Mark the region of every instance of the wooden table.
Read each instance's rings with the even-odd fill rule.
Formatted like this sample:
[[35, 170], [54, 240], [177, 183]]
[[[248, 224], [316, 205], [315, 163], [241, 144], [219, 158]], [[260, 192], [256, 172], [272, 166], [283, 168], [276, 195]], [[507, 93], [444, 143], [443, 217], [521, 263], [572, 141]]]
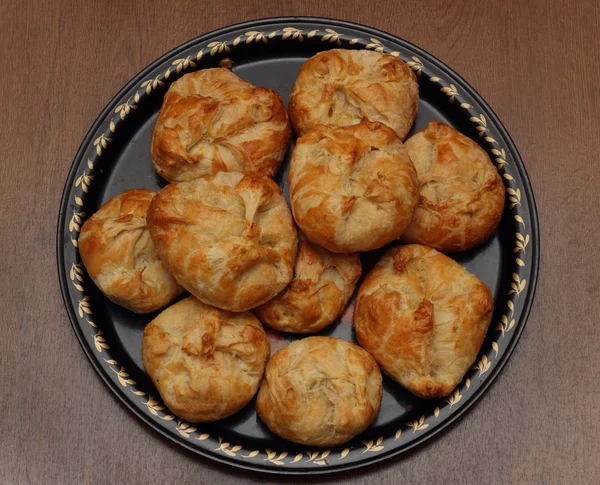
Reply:
[[517, 349], [492, 388], [463, 418], [417, 450], [362, 471], [334, 476], [330, 481], [358, 483], [482, 483], [597, 484], [600, 480], [600, 401], [597, 396], [600, 361], [600, 258], [597, 231], [600, 226], [598, 149], [600, 94], [600, 8], [594, 0], [554, 3], [545, 1], [479, 2], [458, 1], [392, 2], [302, 0], [297, 2], [246, 0], [242, 2], [165, 0], [130, 2], [64, 0], [29, 2], [3, 0], [0, 6], [1, 100], [0, 159], [0, 273], [2, 277], [0, 320], [0, 484], [236, 483], [244, 479], [260, 483], [275, 478], [233, 470], [183, 451], [140, 422], [108, 391], [84, 356], [69, 323], [59, 291], [55, 255], [56, 218], [64, 180], [78, 146], [99, 112], [124, 83], [161, 54], [194, 36], [228, 24], [267, 16], [306, 15], [333, 17], [367, 24], [403, 37], [439, 57], [467, 79], [491, 105], [514, 138], [526, 164], [537, 198], [542, 234], [542, 265], [534, 308]]

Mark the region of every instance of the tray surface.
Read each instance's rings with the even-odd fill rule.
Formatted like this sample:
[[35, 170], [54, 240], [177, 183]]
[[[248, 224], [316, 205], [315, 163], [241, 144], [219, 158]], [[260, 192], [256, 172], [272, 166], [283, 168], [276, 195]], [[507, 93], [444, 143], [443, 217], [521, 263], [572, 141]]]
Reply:
[[[434, 57], [404, 40], [368, 27], [334, 20], [295, 17], [254, 21], [227, 27], [201, 36], [169, 52], [142, 71], [120, 91], [99, 116], [80, 147], [67, 178], [59, 213], [57, 253], [61, 289], [72, 325], [88, 358], [107, 385], [138, 417], [165, 436], [196, 453], [239, 467], [275, 473], [326, 473], [371, 464], [404, 451], [424, 441], [450, 423], [482, 395], [512, 353], [525, 324], [534, 295], [539, 259], [539, 233], [534, 199], [524, 165], [512, 140], [490, 107], [460, 76]], [[317, 52], [337, 47], [373, 50], [390, 53], [405, 60], [417, 76], [420, 88], [419, 111], [412, 132], [423, 128], [434, 118], [445, 122], [476, 141], [487, 151], [502, 177], [507, 190], [505, 213], [496, 235], [485, 244], [468, 252], [450, 255], [489, 286], [495, 298], [495, 310], [488, 334], [475, 364], [452, 394], [444, 399], [424, 400], [417, 398], [385, 376], [384, 393], [379, 417], [369, 429], [342, 447], [309, 449], [278, 438], [257, 418], [254, 401], [232, 417], [216, 423], [196, 425], [180, 421], [164, 405], [141, 365], [141, 338], [144, 326], [158, 314], [136, 315], [108, 301], [89, 279], [78, 254], [77, 239], [82, 223], [107, 200], [132, 187], [158, 190], [167, 183], [154, 172], [150, 158], [150, 136], [168, 84], [191, 71], [216, 66], [221, 59], [232, 58], [234, 73], [253, 84], [277, 90], [287, 105], [291, 88], [302, 63]], [[339, 319], [320, 333], [356, 342], [352, 325], [353, 299]], [[297, 337], [268, 330], [273, 353]], [[276, 179], [287, 198], [287, 172], [293, 141]], [[363, 275], [367, 273], [384, 249], [362, 254]]]

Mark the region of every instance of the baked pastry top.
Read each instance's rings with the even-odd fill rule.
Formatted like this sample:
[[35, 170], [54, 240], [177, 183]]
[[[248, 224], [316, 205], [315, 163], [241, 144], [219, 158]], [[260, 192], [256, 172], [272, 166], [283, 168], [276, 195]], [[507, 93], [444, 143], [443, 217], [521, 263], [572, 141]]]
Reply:
[[418, 397], [427, 398], [446, 396], [458, 385], [475, 360], [484, 340], [493, 313], [493, 299], [488, 287], [458, 263], [434, 249], [418, 244], [390, 248], [367, 276], [358, 291], [355, 307], [354, 324], [359, 344], [372, 354], [387, 374]]
[[203, 302], [226, 310], [244, 311], [259, 305], [274, 297], [287, 286], [293, 276], [293, 267], [297, 251], [297, 236], [290, 212], [277, 184], [265, 176], [255, 173], [220, 172], [194, 181], [168, 185], [155, 196], [148, 210], [147, 220], [150, 233], [161, 257], [179, 283]]
[[155, 193], [146, 189], [135, 189], [126, 191], [108, 201], [83, 224], [78, 241], [80, 255], [89, 275], [99, 289], [113, 302], [137, 313], [149, 313], [161, 308], [169, 303], [184, 291], [167, 269], [159, 257], [146, 225], [146, 211]]
[[335, 254], [307, 241], [303, 234], [299, 232], [299, 248], [295, 263], [293, 279], [286, 289], [273, 299], [253, 310], [263, 324], [280, 331], [300, 333], [312, 333], [317, 332], [329, 325], [340, 315], [352, 295], [361, 272], [361, 262], [358, 254]]
[[398, 57], [373, 51], [335, 49], [319, 53], [307, 60], [302, 67], [291, 92], [289, 112], [296, 133], [300, 136], [305, 134], [317, 124], [341, 126], [356, 124], [364, 118], [386, 124], [394, 130], [401, 139], [405, 138], [411, 128], [417, 113], [419, 94], [418, 82], [412, 70]]
[[154, 166], [159, 175], [171, 182], [187, 181], [222, 171], [254, 171], [273, 177], [277, 171], [288, 147], [291, 133], [291, 128], [285, 107], [279, 94], [269, 89], [256, 87], [240, 78], [227, 69], [213, 68], [196, 71], [185, 75], [170, 86], [165, 96], [153, 133], [151, 145], [151, 154]]
[[333, 446], [346, 442], [366, 429], [376, 418], [382, 398], [382, 378], [378, 365], [369, 353], [350, 342], [329, 337], [310, 337], [292, 342], [274, 355], [267, 365], [264, 379], [261, 384], [256, 404], [259, 417], [272, 431], [281, 437], [297, 443], [312, 446]]
[[176, 415], [189, 422], [204, 422], [222, 419], [237, 412], [249, 402], [257, 391], [270, 351], [269, 341], [259, 321], [250, 312], [236, 313], [220, 310], [204, 304], [194, 297], [190, 296], [165, 310], [146, 326], [142, 341], [142, 356], [143, 364], [168, 408]]
[[411, 223], [402, 237], [403, 242], [424, 244], [445, 252], [468, 250], [484, 242], [494, 234], [500, 222], [504, 207], [504, 186], [501, 178], [486, 152], [475, 142], [443, 123], [434, 120], [424, 129], [416, 133], [407, 140], [405, 145], [416, 168], [420, 186], [420, 198]]
[[295, 221], [310, 241], [336, 253], [365, 251], [379, 248], [400, 236], [409, 223], [418, 199], [418, 186], [415, 168], [403, 144], [392, 129], [380, 123], [363, 120], [359, 124], [343, 127], [330, 127], [319, 125], [297, 140], [290, 164], [289, 175], [290, 200]]

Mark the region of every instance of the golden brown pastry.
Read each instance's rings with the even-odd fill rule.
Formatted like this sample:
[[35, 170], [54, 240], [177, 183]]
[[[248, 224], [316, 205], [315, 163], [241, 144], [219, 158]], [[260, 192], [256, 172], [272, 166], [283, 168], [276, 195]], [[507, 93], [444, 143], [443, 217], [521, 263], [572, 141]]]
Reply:
[[500, 222], [504, 206], [504, 186], [501, 178], [486, 152], [476, 143], [445, 124], [434, 120], [423, 130], [416, 133], [407, 140], [405, 145], [416, 168], [420, 185], [420, 199], [411, 223], [402, 237], [403, 242], [424, 244], [444, 252], [461, 251], [470, 249], [484, 242], [494, 234]]
[[274, 433], [285, 439], [308, 446], [334, 446], [348, 441], [368, 428], [377, 416], [382, 398], [382, 378], [378, 365], [370, 354], [356, 345], [346, 341], [329, 337], [310, 337], [292, 342], [274, 355], [266, 366], [265, 378], [261, 384], [256, 404], [259, 417]]
[[154, 166], [159, 175], [171, 182], [187, 181], [222, 171], [254, 171], [273, 177], [277, 171], [289, 144], [291, 129], [285, 107], [279, 94], [269, 89], [256, 87], [240, 78], [225, 68], [212, 68], [186, 74], [171, 85], [165, 96], [153, 133], [151, 145], [151, 154]]
[[257, 391], [270, 351], [269, 341], [259, 321], [250, 312], [238, 313], [227, 312], [204, 304], [194, 297], [190, 296], [165, 310], [146, 326], [142, 341], [142, 356], [143, 364], [165, 403], [174, 414], [189, 422], [203, 422], [220, 420], [237, 412], [249, 402]]
[[276, 296], [291, 281], [297, 248], [297, 236], [290, 212], [278, 186], [266, 176], [254, 173], [222, 172], [193, 181], [168, 185], [155, 196], [148, 210], [147, 220], [151, 235], [161, 257], [179, 283], [203, 302], [229, 311], [244, 311], [257, 306]]
[[335, 253], [347, 253], [377, 249], [400, 236], [411, 220], [418, 198], [418, 186], [415, 169], [404, 146], [393, 130], [382, 124], [363, 120], [359, 124], [338, 128], [319, 125], [298, 140], [291, 159], [289, 173], [289, 185], [291, 205], [296, 222], [309, 240]]
[[159, 257], [146, 225], [146, 211], [155, 193], [146, 189], [135, 189], [126, 191], [108, 201], [83, 224], [78, 241], [80, 255], [89, 275], [96, 285], [111, 301], [137, 313], [148, 313], [159, 309], [168, 304], [184, 291], [167, 269]]
[[280, 331], [300, 333], [312, 333], [317, 332], [329, 325], [340, 315], [352, 295], [361, 272], [361, 262], [358, 254], [334, 254], [317, 245], [310, 243], [301, 232], [299, 238], [299, 249], [294, 268], [294, 277], [286, 289], [280, 294], [254, 310], [263, 324]]
[[312, 57], [304, 63], [291, 92], [289, 112], [296, 133], [300, 136], [305, 134], [317, 124], [341, 126], [356, 124], [364, 118], [386, 124], [394, 130], [400, 138], [404, 139], [411, 128], [417, 113], [419, 94], [419, 87], [415, 76], [409, 67], [400, 59], [391, 55], [365, 50], [355, 50], [335, 49], [322, 52]]
[[418, 397], [429, 398], [446, 396], [458, 385], [475, 360], [483, 342], [492, 316], [493, 299], [489, 289], [476, 277], [455, 261], [433, 249], [419, 244], [390, 248], [367, 276], [358, 291], [354, 316], [356, 335], [360, 345], [372, 354], [387, 374]]

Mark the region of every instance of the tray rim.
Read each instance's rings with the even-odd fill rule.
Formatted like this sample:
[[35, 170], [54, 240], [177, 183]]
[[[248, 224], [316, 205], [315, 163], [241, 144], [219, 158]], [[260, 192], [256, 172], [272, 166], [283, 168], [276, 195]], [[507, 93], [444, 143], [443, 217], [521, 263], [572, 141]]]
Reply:
[[[462, 76], [431, 54], [403, 38], [367, 25], [323, 17], [295, 16], [257, 19], [233, 24], [204, 33], [168, 51], [142, 69], [115, 94], [99, 114], [81, 142], [68, 172], [60, 201], [56, 242], [58, 274], [63, 302], [73, 329], [86, 356], [102, 380], [127, 408], [148, 425], [164, 437], [203, 457], [241, 469], [253, 471], [287, 475], [335, 473], [370, 466], [414, 448], [437, 434], [463, 415], [487, 390], [510, 358], [528, 321], [535, 296], [538, 281], [541, 245], [538, 213], [532, 187], [524, 162], [510, 135], [494, 111], [484, 99]], [[214, 37], [250, 27], [257, 27], [276, 23], [299, 24], [321, 24], [329, 27], [334, 26], [356, 30], [388, 41], [405, 45], [439, 69], [461, 84], [461, 89], [477, 101], [506, 143], [506, 148], [517, 162], [512, 168], [519, 172], [529, 209], [530, 224], [528, 230], [531, 234], [531, 261], [527, 297], [524, 301], [520, 317], [521, 325], [516, 325], [511, 339], [501, 357], [491, 370], [488, 376], [459, 408], [434, 428], [403, 446], [375, 455], [370, 455], [368, 459], [329, 467], [309, 468], [276, 468], [250, 462], [243, 462], [200, 449], [172, 434], [134, 406], [133, 402], [126, 398], [123, 391], [110, 377], [86, 341], [70, 300], [63, 248], [65, 237], [64, 228], [69, 201], [70, 188], [79, 167], [78, 161], [84, 156], [94, 134], [124, 95], [140, 82], [146, 73], [179, 53]]]

